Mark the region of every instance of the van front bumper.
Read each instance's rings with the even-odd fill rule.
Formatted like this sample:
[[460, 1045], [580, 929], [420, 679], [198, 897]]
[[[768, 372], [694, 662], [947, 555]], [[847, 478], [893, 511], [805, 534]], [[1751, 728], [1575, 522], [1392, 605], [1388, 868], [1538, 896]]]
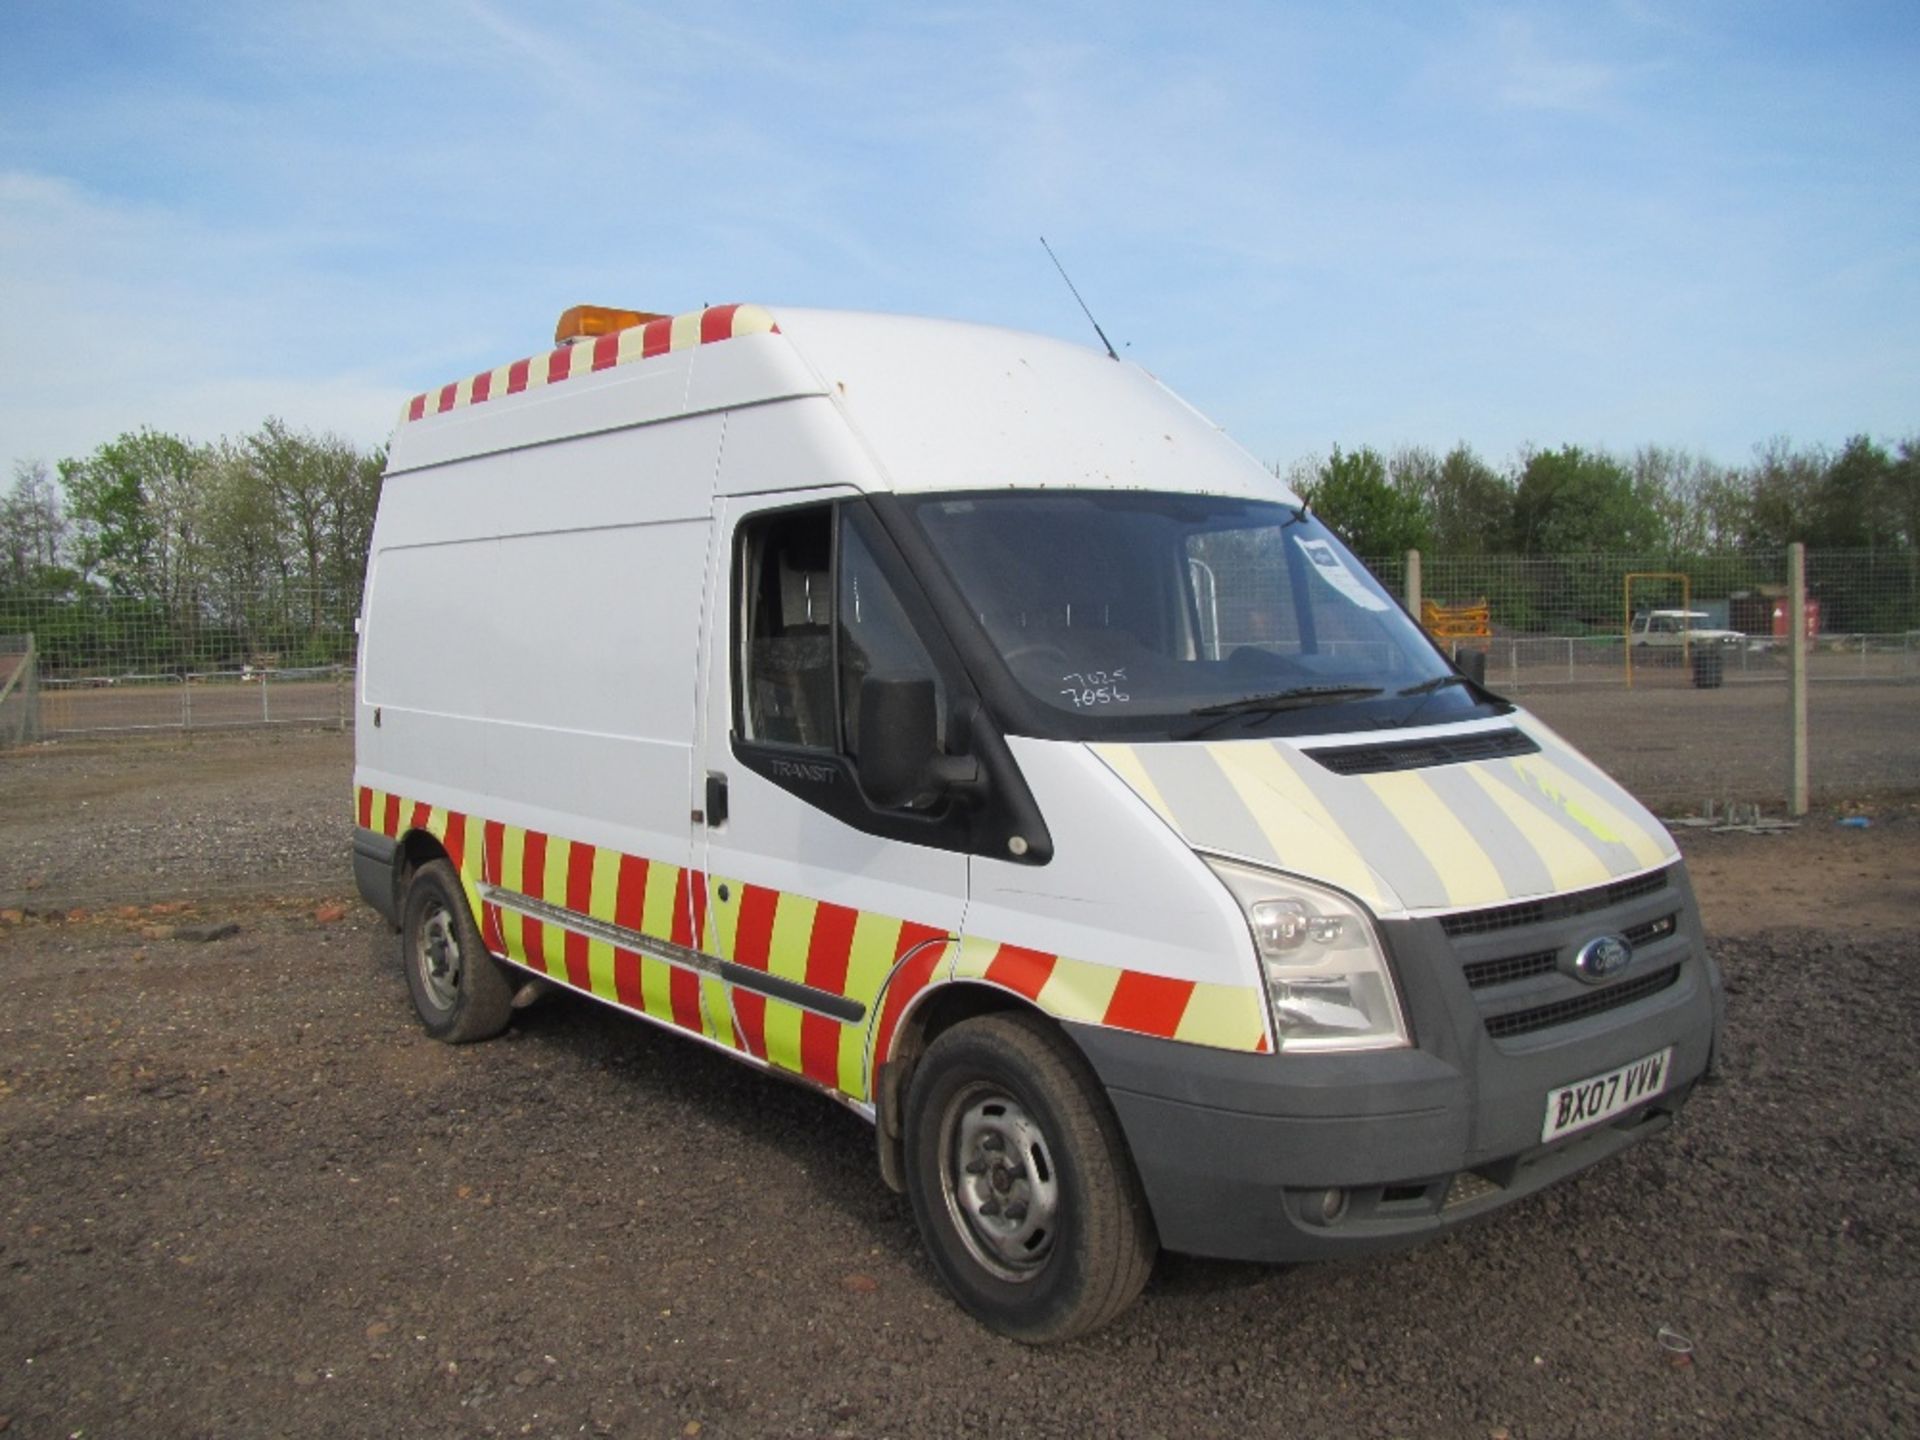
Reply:
[[[1147, 1194], [1164, 1247], [1180, 1252], [1228, 1259], [1279, 1262], [1327, 1258], [1401, 1247], [1510, 1204], [1666, 1128], [1710, 1066], [1723, 1010], [1718, 974], [1701, 941], [1697, 913], [1682, 873], [1677, 871], [1667, 910], [1680, 910], [1682, 933], [1637, 963], [1626, 979], [1678, 965], [1678, 977], [1647, 997], [1541, 1031], [1496, 1039], [1485, 1022], [1502, 1002], [1469, 990], [1457, 951], [1436, 920], [1384, 926], [1414, 1023], [1416, 1048], [1339, 1055], [1235, 1054], [1094, 1027], [1068, 1027], [1108, 1092]], [[1665, 1087], [1655, 1098], [1591, 1128], [1541, 1144], [1547, 1093], [1669, 1048], [1673, 1051]], [[1539, 945], [1538, 934], [1516, 936], [1519, 947]], [[1591, 920], [1570, 927], [1583, 934], [1597, 928]]]

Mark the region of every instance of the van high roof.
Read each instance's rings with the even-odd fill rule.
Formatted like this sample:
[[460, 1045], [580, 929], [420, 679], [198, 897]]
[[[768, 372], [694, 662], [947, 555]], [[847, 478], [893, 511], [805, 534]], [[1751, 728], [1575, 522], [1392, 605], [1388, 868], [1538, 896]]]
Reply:
[[889, 488], [898, 490], [1069, 487], [1187, 491], [1298, 501], [1268, 469], [1143, 369], [1085, 346], [1029, 333], [941, 319], [726, 304], [672, 317], [628, 313], [631, 323], [416, 395], [407, 407], [390, 448], [390, 476], [492, 452], [752, 405], [797, 400], [824, 400], [852, 428]]

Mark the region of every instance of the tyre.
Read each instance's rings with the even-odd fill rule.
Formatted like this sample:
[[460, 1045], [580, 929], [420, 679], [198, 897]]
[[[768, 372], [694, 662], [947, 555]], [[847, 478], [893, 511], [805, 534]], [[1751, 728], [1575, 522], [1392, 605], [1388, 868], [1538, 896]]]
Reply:
[[1032, 1344], [1061, 1340], [1088, 1333], [1116, 1317], [1137, 1297], [1148, 1277], [1158, 1248], [1151, 1216], [1111, 1107], [1084, 1061], [1045, 1022], [1026, 1014], [1000, 1013], [964, 1022], [936, 1038], [913, 1074], [906, 1106], [906, 1183], [920, 1233], [940, 1276], [964, 1308], [995, 1331]]
[[403, 966], [415, 1008], [426, 1030], [436, 1038], [456, 1045], [491, 1038], [505, 1029], [511, 1016], [512, 989], [503, 971], [487, 950], [473, 920], [456, 872], [446, 859], [430, 862], [415, 872], [406, 890], [402, 929]]

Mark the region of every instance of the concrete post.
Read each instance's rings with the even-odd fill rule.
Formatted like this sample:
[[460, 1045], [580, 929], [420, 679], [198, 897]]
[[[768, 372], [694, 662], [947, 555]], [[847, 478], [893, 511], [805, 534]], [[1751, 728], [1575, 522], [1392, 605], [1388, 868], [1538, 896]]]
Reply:
[[1796, 818], [1805, 815], [1809, 808], [1808, 722], [1805, 548], [1803, 543], [1795, 542], [1788, 547], [1788, 579], [1789, 733], [1790, 755], [1788, 785], [1788, 814]]
[[1406, 572], [1405, 601], [1407, 609], [1417, 623], [1421, 620], [1422, 594], [1421, 552], [1417, 549], [1409, 549], [1406, 554]]

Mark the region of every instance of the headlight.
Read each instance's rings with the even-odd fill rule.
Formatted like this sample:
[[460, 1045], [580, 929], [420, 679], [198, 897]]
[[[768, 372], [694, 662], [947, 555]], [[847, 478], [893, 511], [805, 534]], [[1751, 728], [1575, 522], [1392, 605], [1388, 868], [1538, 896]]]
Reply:
[[1329, 889], [1255, 867], [1210, 858], [1206, 861], [1240, 903], [1252, 932], [1273, 1010], [1279, 1046], [1284, 1052], [1339, 1051], [1404, 1047], [1410, 1043], [1396, 988], [1371, 918], [1362, 907]]

